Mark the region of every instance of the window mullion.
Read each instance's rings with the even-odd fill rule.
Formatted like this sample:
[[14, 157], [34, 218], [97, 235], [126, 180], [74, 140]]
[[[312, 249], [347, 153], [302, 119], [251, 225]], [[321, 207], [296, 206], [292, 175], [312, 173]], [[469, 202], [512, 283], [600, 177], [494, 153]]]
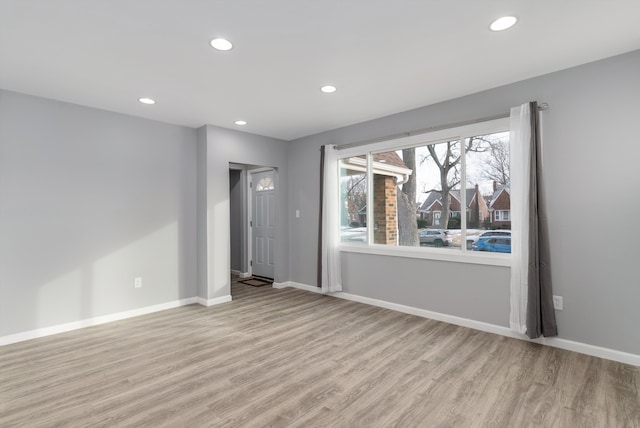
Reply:
[[369, 151], [366, 156], [366, 171], [367, 189], [366, 196], [367, 202], [366, 206], [367, 232], [367, 241], [368, 245], [372, 245], [374, 242], [374, 226], [375, 222], [374, 217], [374, 211], [373, 206], [374, 202], [373, 175], [372, 160], [373, 156]]
[[465, 138], [461, 138], [460, 143], [461, 141], [461, 155], [460, 153], [461, 159], [461, 181], [460, 186], [461, 204], [460, 227], [461, 234], [460, 243], [461, 249], [464, 253], [466, 250], [466, 231], [467, 217], [466, 184], [466, 153]]

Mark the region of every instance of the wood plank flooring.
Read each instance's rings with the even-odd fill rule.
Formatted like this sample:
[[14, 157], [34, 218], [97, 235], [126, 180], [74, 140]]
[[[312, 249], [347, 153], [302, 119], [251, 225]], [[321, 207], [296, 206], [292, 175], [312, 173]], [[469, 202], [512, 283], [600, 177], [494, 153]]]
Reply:
[[0, 347], [0, 427], [485, 427], [640, 427], [640, 368], [433, 321], [371, 306], [293, 289], [256, 288], [233, 282], [233, 302], [207, 308], [194, 305], [20, 343]]

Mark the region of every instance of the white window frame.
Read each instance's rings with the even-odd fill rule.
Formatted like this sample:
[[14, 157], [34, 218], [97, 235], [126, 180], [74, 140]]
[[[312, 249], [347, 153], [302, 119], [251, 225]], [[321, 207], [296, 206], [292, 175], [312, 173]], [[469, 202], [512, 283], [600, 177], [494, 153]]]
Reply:
[[[511, 221], [511, 219], [510, 210], [495, 210], [494, 212], [495, 216], [495, 220], [493, 221]], [[507, 218], [503, 218], [505, 217], [505, 213], [508, 213], [508, 220]], [[500, 218], [497, 217], [500, 216]]]
[[[367, 163], [367, 219], [373, 219], [373, 193], [372, 154], [457, 140], [462, 140], [469, 137], [509, 131], [509, 117], [471, 124], [458, 127], [392, 139], [343, 149], [338, 152], [338, 159], [365, 155]], [[459, 251], [453, 251], [449, 249], [417, 247], [407, 247], [373, 243], [373, 231], [372, 222], [367, 220], [367, 243], [341, 242], [340, 251], [347, 252], [382, 255], [478, 264], [502, 266], [511, 266], [511, 254], [476, 252], [466, 249], [466, 245], [462, 244]], [[466, 242], [466, 233], [467, 215], [466, 210], [461, 210], [459, 218], [461, 222], [461, 243]], [[466, 157], [463, 153], [461, 165], [461, 183], [466, 183]], [[466, 192], [461, 192], [462, 199], [461, 206], [466, 206]]]

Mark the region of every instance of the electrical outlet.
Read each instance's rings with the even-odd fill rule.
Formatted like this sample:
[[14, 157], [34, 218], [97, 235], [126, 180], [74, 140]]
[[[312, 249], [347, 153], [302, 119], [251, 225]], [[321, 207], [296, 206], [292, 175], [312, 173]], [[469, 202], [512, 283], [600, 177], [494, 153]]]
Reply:
[[554, 309], [559, 310], [563, 310], [563, 297], [561, 296], [554, 295], [553, 298], [553, 303]]
[[134, 288], [141, 288], [142, 286], [142, 277], [135, 277], [134, 282]]

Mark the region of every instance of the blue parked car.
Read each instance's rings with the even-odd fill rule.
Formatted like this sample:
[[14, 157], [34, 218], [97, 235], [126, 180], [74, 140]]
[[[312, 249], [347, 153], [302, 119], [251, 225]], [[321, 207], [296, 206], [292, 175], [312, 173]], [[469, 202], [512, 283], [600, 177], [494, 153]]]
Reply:
[[482, 237], [472, 244], [472, 251], [486, 251], [490, 252], [511, 253], [511, 237], [503, 237], [494, 236], [492, 237]]

